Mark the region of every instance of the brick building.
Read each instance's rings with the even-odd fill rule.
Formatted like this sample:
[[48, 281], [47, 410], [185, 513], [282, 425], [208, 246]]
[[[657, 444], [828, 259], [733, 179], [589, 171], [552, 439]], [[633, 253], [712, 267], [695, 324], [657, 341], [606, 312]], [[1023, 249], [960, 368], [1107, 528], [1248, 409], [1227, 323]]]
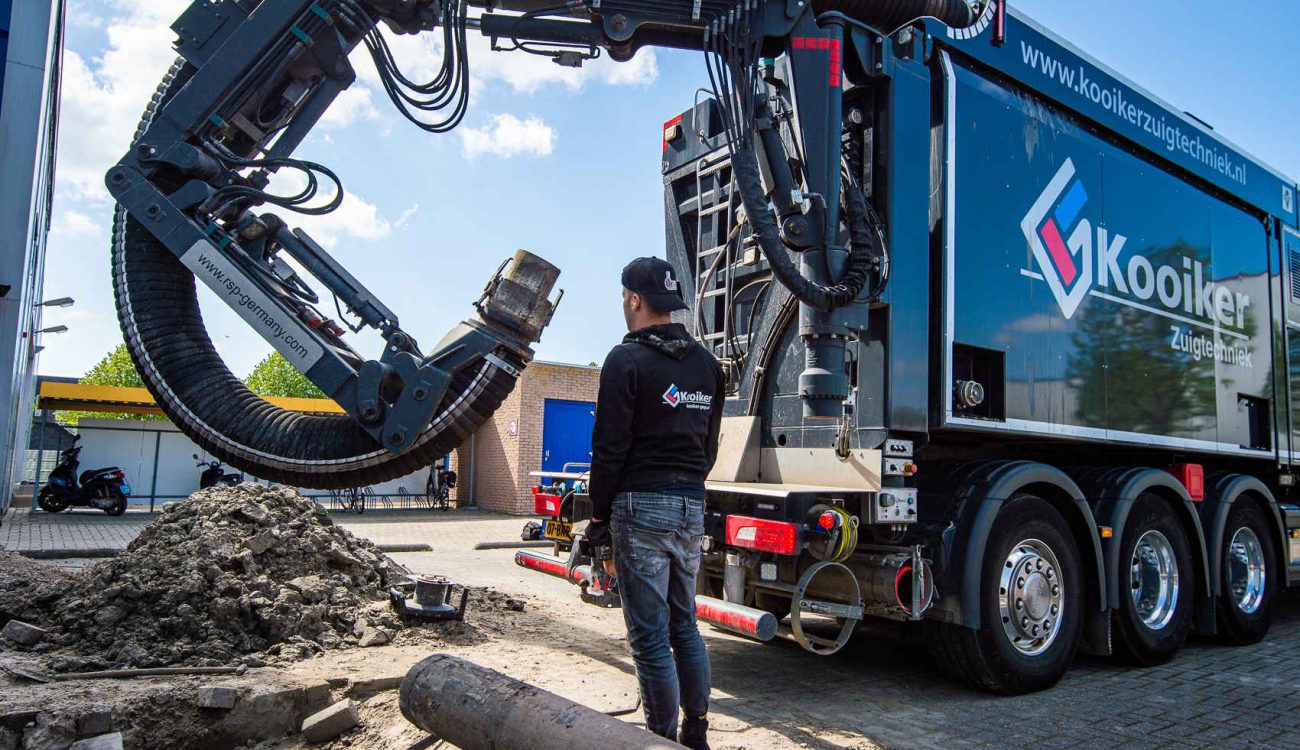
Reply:
[[486, 510], [516, 514], [531, 514], [533, 506], [531, 488], [539, 481], [529, 472], [543, 470], [559, 470], [569, 461], [589, 463], [590, 433], [599, 381], [600, 368], [538, 361], [528, 366], [511, 394], [494, 415], [475, 435], [473, 441], [458, 448], [451, 456], [452, 468], [458, 472], [457, 496], [463, 502], [472, 495], [476, 504]]

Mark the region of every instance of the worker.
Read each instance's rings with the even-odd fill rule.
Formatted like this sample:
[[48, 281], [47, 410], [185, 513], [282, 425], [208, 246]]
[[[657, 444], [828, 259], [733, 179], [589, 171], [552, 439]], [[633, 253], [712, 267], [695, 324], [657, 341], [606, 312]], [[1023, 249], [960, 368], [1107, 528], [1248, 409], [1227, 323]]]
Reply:
[[[671, 313], [687, 308], [671, 266], [661, 259], [645, 257], [630, 262], [622, 272], [622, 307], [629, 334], [607, 356], [601, 374], [593, 436], [590, 487], [593, 515], [587, 538], [593, 543], [612, 542], [619, 591], [649, 730], [695, 750], [707, 750], [710, 671], [706, 649], [695, 622], [695, 594], [704, 528], [705, 479], [716, 457], [726, 378], [714, 356], [692, 338], [685, 326], [671, 321]], [[685, 714], [678, 734], [678, 705]]]

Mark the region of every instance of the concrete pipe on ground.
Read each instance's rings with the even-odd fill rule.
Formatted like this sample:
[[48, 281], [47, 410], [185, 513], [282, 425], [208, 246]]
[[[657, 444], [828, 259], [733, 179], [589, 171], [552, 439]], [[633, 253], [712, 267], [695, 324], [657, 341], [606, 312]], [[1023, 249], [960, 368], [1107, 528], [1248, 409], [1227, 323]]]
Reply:
[[643, 729], [482, 666], [447, 654], [435, 654], [417, 663], [407, 672], [400, 689], [400, 708], [404, 716], [418, 727], [464, 750], [685, 750], [681, 745], [659, 737]]

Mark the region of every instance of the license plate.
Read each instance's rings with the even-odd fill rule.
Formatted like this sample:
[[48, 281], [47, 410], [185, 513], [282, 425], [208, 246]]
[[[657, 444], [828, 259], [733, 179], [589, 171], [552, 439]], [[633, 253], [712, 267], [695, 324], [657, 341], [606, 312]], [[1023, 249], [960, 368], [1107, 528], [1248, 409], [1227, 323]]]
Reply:
[[547, 539], [563, 542], [572, 542], [572, 538], [569, 532], [569, 525], [556, 520], [546, 520], [542, 536]]
[[130, 485], [123, 483], [120, 487], [122, 493], [126, 495], [130, 495], [132, 491]]

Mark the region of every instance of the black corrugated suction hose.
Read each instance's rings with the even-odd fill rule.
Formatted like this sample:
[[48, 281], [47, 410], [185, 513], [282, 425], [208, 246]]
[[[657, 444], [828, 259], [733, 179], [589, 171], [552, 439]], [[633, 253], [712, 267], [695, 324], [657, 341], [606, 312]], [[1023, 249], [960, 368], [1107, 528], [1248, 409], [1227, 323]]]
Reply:
[[839, 12], [885, 32], [890, 32], [910, 22], [923, 17], [933, 17], [952, 27], [963, 28], [972, 25], [977, 19], [970, 5], [964, 0], [814, 0], [813, 6], [816, 13]]
[[818, 310], [829, 311], [849, 303], [858, 298], [867, 281], [878, 252], [870, 226], [868, 210], [864, 199], [856, 186], [850, 184], [844, 191], [846, 208], [845, 219], [850, 235], [850, 251], [842, 277], [834, 284], [820, 285], [804, 277], [781, 240], [775, 217], [770, 209], [762, 186], [759, 167], [753, 145], [737, 148], [733, 161], [733, 171], [752, 232], [778, 280], [800, 301]]
[[[193, 276], [168, 249], [119, 206], [115, 216], [112, 253], [114, 288], [119, 319], [130, 355], [160, 407], [179, 428], [206, 451], [229, 464], [261, 478], [300, 487], [326, 489], [363, 486], [403, 476], [431, 465], [435, 459], [461, 445], [498, 407], [514, 387], [515, 377], [487, 361], [456, 374], [431, 424], [407, 453], [391, 455], [346, 415], [312, 416], [280, 409], [250, 391], [230, 372], [210, 341], [202, 320]], [[178, 60], [163, 81], [145, 113], [135, 139], [140, 137], [164, 102], [188, 80], [194, 69]], [[521, 370], [525, 363], [506, 356], [510, 364]]]

